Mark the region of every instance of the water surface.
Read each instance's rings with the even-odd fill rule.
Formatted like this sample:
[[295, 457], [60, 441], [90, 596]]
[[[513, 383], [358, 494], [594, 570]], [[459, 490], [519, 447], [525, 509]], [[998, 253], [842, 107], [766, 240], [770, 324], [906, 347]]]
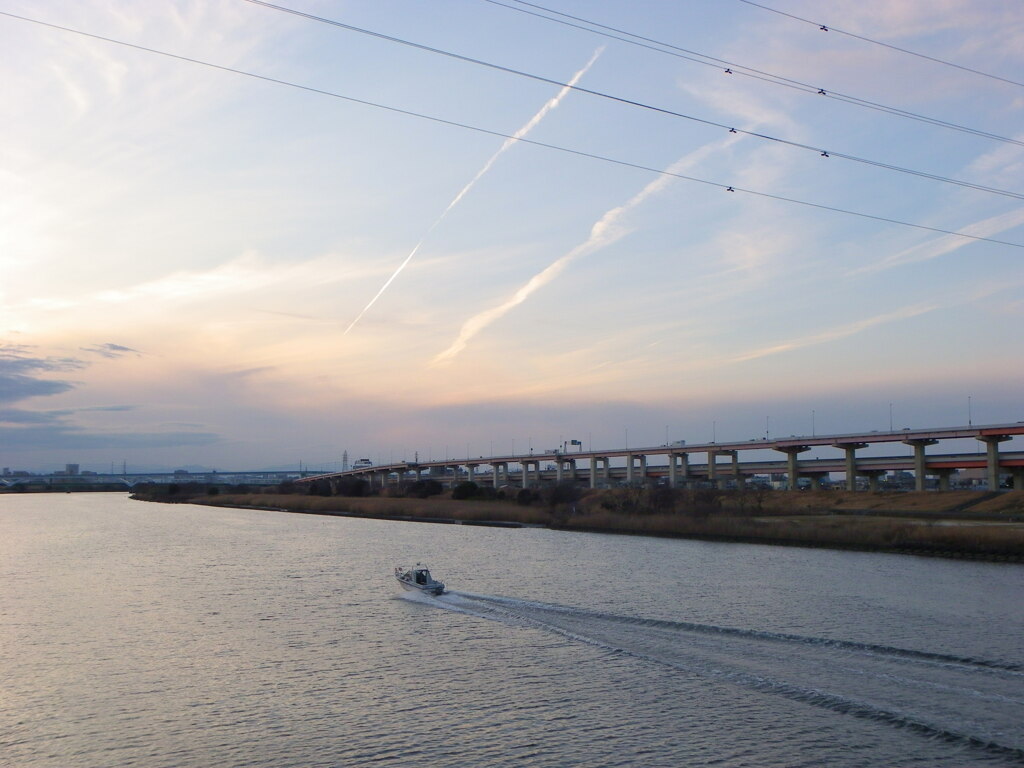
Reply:
[[[530, 766], [943, 766], [1024, 764], [1024, 567], [879, 554], [514, 529], [418, 524], [134, 502], [115, 494], [0, 495], [0, 764], [18, 766], [332, 766], [337, 765]], [[453, 591], [439, 599], [403, 593], [389, 576], [395, 563], [425, 560]]]

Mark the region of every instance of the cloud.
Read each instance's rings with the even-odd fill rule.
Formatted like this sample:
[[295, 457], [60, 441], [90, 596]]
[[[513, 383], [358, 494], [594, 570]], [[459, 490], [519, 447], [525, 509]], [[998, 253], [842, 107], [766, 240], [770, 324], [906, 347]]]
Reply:
[[132, 348], [112, 343], [106, 343], [87, 347], [81, 347], [82, 350], [88, 352], [110, 359], [117, 358], [129, 354], [141, 355], [141, 353]]
[[[844, 20], [838, 26], [853, 32], [867, 36], [880, 37], [877, 30], [886, 30], [883, 38], [895, 39], [932, 34], [945, 30], [981, 26], [988, 28], [993, 27], [993, 17], [1000, 18], [1011, 27], [1020, 18], [1014, 3], [1007, 3], [1002, 11], [990, 4], [983, 6], [969, 0], [933, 0], [926, 6], [879, 0], [869, 1], [844, 2], [841, 7], [834, 10], [835, 16]], [[813, 20], [829, 24], [830, 19], [822, 17], [820, 5], [813, 4], [816, 14]]]
[[921, 315], [937, 309], [939, 305], [912, 305], [889, 313], [885, 313], [826, 330], [812, 335], [797, 338], [753, 350], [731, 358], [727, 362], [738, 363], [770, 356], [806, 347], [833, 341], [858, 334], [872, 327]]
[[500, 147], [469, 182], [458, 193], [434, 222], [408, 255], [344, 331], [347, 335], [411, 261], [429, 235], [490, 169], [503, 153], [531, 132], [551, 110], [555, 109], [566, 95], [572, 91], [573, 86], [587, 73], [603, 50], [599, 48], [583, 68], [577, 71], [566, 85], [562, 87], [556, 95], [550, 99], [522, 126], [510, 137], [505, 140]]
[[[114, 413], [134, 411], [135, 405], [115, 405], [35, 411], [17, 408], [0, 408], [0, 446], [9, 453], [24, 450], [80, 450], [110, 448], [126, 449], [201, 446], [209, 445], [221, 441], [218, 434], [200, 431], [133, 431], [126, 433], [83, 428], [72, 423], [71, 419], [81, 413]], [[17, 345], [0, 346], [0, 403], [7, 404], [35, 397], [58, 395], [74, 389], [76, 385], [68, 381], [43, 378], [46, 374], [78, 370], [87, 367], [86, 363], [75, 358], [38, 355], [32, 347]], [[136, 352], [122, 345], [108, 343], [84, 350], [108, 358]]]
[[60, 410], [34, 411], [12, 408], [0, 408], [0, 443], [6, 451], [58, 449], [62, 450], [119, 449], [205, 446], [220, 442], [221, 438], [214, 433], [199, 431], [141, 431], [137, 430], [127, 433], [80, 428], [68, 420], [82, 412], [118, 412], [135, 410], [133, 406], [115, 405]]
[[221, 442], [221, 437], [215, 433], [203, 432], [146, 432], [134, 431], [127, 433], [88, 431], [60, 423], [26, 427], [0, 427], [0, 441], [8, 451], [51, 450], [81, 450], [174, 448], [207, 446]]
[[[976, 158], [965, 168], [965, 174], [969, 179], [976, 180], [981, 179], [985, 184], [999, 186], [1007, 186], [1012, 189], [1019, 187], [1021, 177], [1024, 176], [1024, 148], [1015, 144], [1002, 144]], [[1024, 134], [1017, 134], [1011, 137], [1016, 141], [1024, 141]]]
[[29, 411], [21, 409], [8, 408], [0, 409], [0, 424], [12, 425], [19, 424], [52, 424], [69, 415], [72, 411]]
[[[563, 273], [572, 261], [606, 247], [627, 235], [631, 231], [622, 221], [628, 213], [667, 187], [673, 180], [673, 176], [659, 175], [623, 205], [608, 210], [592, 227], [588, 239], [557, 259], [532, 277], [503, 302], [491, 308], [478, 313], [465, 321], [456, 339], [432, 360], [432, 366], [449, 362], [459, 355], [474, 337], [494, 322], [525, 301], [536, 291], [552, 282]], [[680, 174], [691, 168], [710, 154], [726, 147], [739, 140], [739, 135], [734, 135], [704, 146], [679, 159], [668, 169], [669, 173]]]
[[[848, 276], [866, 273], [871, 273], [904, 265], [931, 260], [955, 251], [976, 241], [950, 235], [935, 238], [911, 247], [875, 262], [846, 272]], [[959, 232], [979, 237], [991, 237], [1024, 224], [1024, 207], [981, 220], [960, 228]]]
[[0, 403], [10, 403], [33, 397], [56, 395], [72, 389], [75, 385], [66, 381], [41, 378], [33, 374], [75, 370], [83, 367], [82, 362], [72, 358], [38, 357], [30, 355], [28, 347], [8, 345], [0, 347]]
[[37, 379], [28, 376], [4, 373], [0, 369], [0, 402], [15, 402], [33, 397], [55, 395], [65, 392], [73, 388], [72, 384], [62, 381], [53, 381]]

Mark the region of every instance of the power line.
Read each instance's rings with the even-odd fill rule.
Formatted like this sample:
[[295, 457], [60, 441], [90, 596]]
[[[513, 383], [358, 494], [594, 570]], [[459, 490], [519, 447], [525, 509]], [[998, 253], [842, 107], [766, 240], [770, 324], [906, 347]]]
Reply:
[[128, 48], [251, 78], [390, 112], [517, 142], [573, 155], [701, 184], [732, 193], [737, 192], [826, 211], [967, 239], [1024, 249], [1024, 244], [914, 223], [891, 218], [788, 197], [699, 178], [593, 153], [515, 136], [510, 134], [464, 123], [365, 100], [326, 90], [300, 84], [161, 50], [7, 12], [0, 10], [0, 15]]
[[[556, 16], [549, 16], [498, 0], [482, 0], [487, 3], [633, 45], [721, 70], [726, 74], [743, 76], [810, 94], [823, 96], [837, 101], [938, 127], [965, 133], [992, 140], [1023, 145], [1019, 140], [862, 98], [739, 64], [634, 33], [522, 0], [509, 0]], [[582, 23], [577, 24], [565, 19], [570, 19]]]
[[[249, 3], [391, 42], [530, 79], [613, 101], [625, 105], [639, 108], [771, 142], [813, 152], [822, 157], [835, 157], [862, 164], [989, 193], [1024, 200], [1024, 194], [933, 174], [815, 146], [733, 126], [591, 89], [444, 50], [282, 6], [262, 0], [244, 0]], [[1024, 141], [1014, 142], [1023, 146]]]
[[949, 61], [847, 31], [842, 30], [830, 25], [814, 21], [749, 0], [739, 0], [739, 2], [790, 18], [816, 27], [825, 32], [833, 32], [909, 55], [963, 71], [1016, 86], [1024, 87], [1024, 82], [1017, 81], [997, 75], [972, 68]]

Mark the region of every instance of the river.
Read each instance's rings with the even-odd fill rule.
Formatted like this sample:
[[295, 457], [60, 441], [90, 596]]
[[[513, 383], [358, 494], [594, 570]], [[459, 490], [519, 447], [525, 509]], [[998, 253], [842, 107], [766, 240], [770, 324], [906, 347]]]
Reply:
[[[410, 523], [134, 502], [118, 494], [0, 495], [0, 764], [7, 766], [433, 766], [1004, 766], [1024, 764], [1024, 566], [895, 555], [548, 531]], [[439, 599], [402, 593], [390, 575], [394, 564], [425, 561], [451, 590]]]

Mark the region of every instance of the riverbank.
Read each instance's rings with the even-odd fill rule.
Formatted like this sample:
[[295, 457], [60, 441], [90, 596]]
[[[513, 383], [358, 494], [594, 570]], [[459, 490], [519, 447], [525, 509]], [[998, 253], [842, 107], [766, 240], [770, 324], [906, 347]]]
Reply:
[[613, 491], [589, 493], [577, 503], [552, 507], [527, 506], [507, 501], [475, 501], [436, 497], [424, 499], [377, 497], [326, 497], [285, 494], [227, 494], [179, 500], [202, 505], [280, 510], [288, 512], [439, 523], [514, 526], [542, 526], [563, 530], [719, 540], [781, 545], [852, 549], [1024, 563], [1024, 492], [989, 494], [982, 492], [922, 493], [770, 492], [758, 498], [751, 494], [717, 494], [710, 506], [694, 507], [682, 512], [622, 511], [624, 495]]

